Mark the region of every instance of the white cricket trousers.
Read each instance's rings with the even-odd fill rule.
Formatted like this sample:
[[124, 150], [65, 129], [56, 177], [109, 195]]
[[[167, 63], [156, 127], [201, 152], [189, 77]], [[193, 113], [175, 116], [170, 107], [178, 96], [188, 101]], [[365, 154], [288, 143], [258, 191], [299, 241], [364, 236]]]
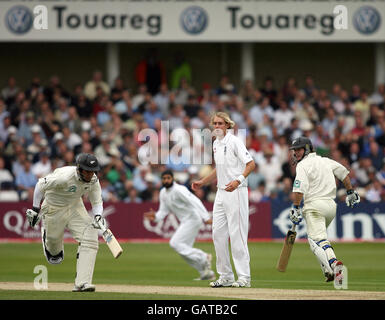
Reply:
[[216, 254], [216, 265], [217, 271], [221, 278], [234, 280], [234, 275], [230, 261], [229, 248], [229, 237], [230, 239], [232, 256], [238, 279], [244, 279], [250, 281], [250, 259], [247, 242], [248, 238], [249, 218], [249, 214], [248, 191], [246, 187], [241, 187], [232, 192], [228, 192], [222, 189], [217, 190], [213, 211], [213, 220], [212, 233]]
[[194, 268], [202, 275], [206, 267], [207, 258], [207, 254], [203, 251], [199, 249], [192, 247], [194, 243], [199, 231], [203, 224], [200, 217], [193, 218], [184, 220], [179, 226], [174, 234], [170, 240], [169, 244], [190, 266]]
[[79, 242], [77, 257], [76, 276], [75, 285], [80, 286], [86, 283], [91, 284], [93, 275], [95, 262], [98, 248], [98, 232], [92, 225], [92, 219], [87, 212], [81, 198], [80, 201], [74, 205], [69, 207], [60, 207], [49, 205], [44, 199], [41, 209], [43, 214], [42, 235], [45, 235], [45, 247], [51, 255], [58, 255], [62, 250], [64, 255], [63, 238], [65, 227], [70, 231], [74, 239]]
[[316, 242], [322, 240], [327, 240], [327, 228], [332, 221], [336, 215], [336, 202], [332, 199], [325, 199], [321, 200], [315, 200], [305, 204], [303, 208], [303, 215], [306, 222], [307, 233], [310, 238]]

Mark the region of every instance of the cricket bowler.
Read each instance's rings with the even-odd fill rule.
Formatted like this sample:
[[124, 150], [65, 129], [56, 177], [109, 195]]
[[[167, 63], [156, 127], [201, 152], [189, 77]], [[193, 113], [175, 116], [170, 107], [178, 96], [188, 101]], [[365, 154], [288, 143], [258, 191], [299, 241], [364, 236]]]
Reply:
[[[33, 208], [26, 211], [27, 220], [32, 228], [42, 219], [42, 225], [41, 230], [44, 255], [50, 264], [60, 264], [64, 258], [63, 234], [66, 227], [79, 244], [77, 255], [75, 286], [72, 291], [77, 292], [95, 292], [95, 287], [92, 283], [95, 262], [98, 249], [98, 233], [99, 225], [105, 226], [105, 220], [102, 216], [103, 212], [103, 206], [100, 183], [96, 175], [100, 168], [97, 158], [93, 154], [81, 153], [76, 160], [76, 166], [67, 166], [57, 169], [52, 173], [39, 179], [34, 189]], [[93, 219], [89, 215], [84, 205], [82, 197], [87, 194], [92, 205]]]
[[152, 210], [143, 214], [146, 219], [157, 222], [163, 220], [170, 212], [175, 214], [181, 223], [170, 240], [170, 245], [188, 264], [199, 272], [199, 280], [211, 280], [215, 279], [215, 274], [211, 267], [212, 256], [197, 248], [193, 247], [194, 242], [203, 223], [207, 224], [211, 224], [211, 218], [209, 214], [200, 199], [190, 192], [186, 187], [175, 182], [172, 170], [167, 170], [161, 173], [162, 183], [163, 187], [160, 192], [160, 204], [157, 212]]
[[[229, 131], [236, 125], [225, 112], [215, 112], [211, 118], [211, 124], [213, 128], [213, 134], [216, 138], [213, 143], [213, 148], [215, 164], [215, 168], [206, 177], [192, 183], [192, 189], [195, 190], [200, 188], [217, 178], [217, 191], [214, 203], [213, 214], [213, 238], [217, 259], [216, 263], [217, 271], [220, 276], [217, 280], [210, 283], [210, 286], [214, 288], [223, 287], [240, 287], [242, 288], [251, 286], [250, 264], [250, 257], [248, 249], [249, 207], [247, 180], [248, 175], [255, 169], [255, 163], [243, 142]], [[238, 279], [235, 281], [232, 267], [230, 259], [229, 240], [230, 238], [232, 256]]]
[[[360, 197], [357, 192], [353, 190], [349, 176], [349, 172], [343, 165], [329, 158], [318, 156], [315, 152], [311, 140], [306, 137], [299, 137], [293, 141], [289, 149], [293, 151], [293, 160], [296, 165], [296, 175], [292, 191], [294, 194], [294, 199], [292, 208], [290, 212], [290, 218], [293, 223], [298, 225], [301, 221], [303, 216], [307, 225], [308, 241], [311, 249], [317, 258], [321, 266], [322, 271], [326, 278], [326, 282], [332, 281], [336, 278], [342, 285], [343, 277], [342, 269], [343, 263], [337, 259], [334, 250], [327, 238], [327, 228], [336, 215], [336, 186], [335, 177], [342, 181], [347, 191], [346, 204], [351, 207], [360, 202]], [[303, 199], [303, 209], [300, 205]]]

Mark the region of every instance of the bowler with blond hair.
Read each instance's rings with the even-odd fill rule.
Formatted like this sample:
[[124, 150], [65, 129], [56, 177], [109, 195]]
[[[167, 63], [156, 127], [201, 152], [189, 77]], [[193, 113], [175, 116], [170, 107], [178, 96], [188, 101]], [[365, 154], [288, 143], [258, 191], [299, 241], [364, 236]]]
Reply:
[[[219, 277], [217, 280], [210, 283], [210, 287], [250, 287], [251, 280], [250, 271], [250, 258], [247, 244], [249, 224], [249, 205], [248, 200], [247, 177], [255, 169], [255, 163], [245, 146], [242, 140], [235, 136], [231, 131], [235, 124], [226, 112], [215, 112], [211, 118], [212, 133], [216, 138], [213, 144], [213, 148], [215, 164], [215, 169], [205, 177], [192, 183], [192, 189], [196, 190], [209, 183], [216, 178], [217, 180], [217, 191], [213, 211], [213, 218], [212, 233], [216, 254], [216, 266]], [[230, 261], [229, 238], [231, 243], [232, 257], [238, 278], [236, 282]]]

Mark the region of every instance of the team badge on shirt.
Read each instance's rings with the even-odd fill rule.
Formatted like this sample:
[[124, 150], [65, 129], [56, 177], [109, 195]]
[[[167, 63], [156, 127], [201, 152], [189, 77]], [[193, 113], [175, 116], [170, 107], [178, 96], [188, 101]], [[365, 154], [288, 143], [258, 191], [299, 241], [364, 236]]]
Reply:
[[72, 193], [76, 192], [77, 188], [75, 185], [74, 186], [70, 186], [68, 190], [68, 192], [74, 192]]
[[294, 182], [294, 186], [295, 188], [299, 188], [301, 183], [299, 180], [295, 180]]

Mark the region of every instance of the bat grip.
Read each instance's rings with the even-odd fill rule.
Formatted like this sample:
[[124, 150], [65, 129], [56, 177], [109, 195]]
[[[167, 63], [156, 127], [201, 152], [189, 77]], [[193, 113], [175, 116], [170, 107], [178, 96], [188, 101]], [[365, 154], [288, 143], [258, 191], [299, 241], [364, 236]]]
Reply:
[[294, 232], [295, 232], [296, 226], [297, 225], [293, 223], [292, 226], [291, 231]]

